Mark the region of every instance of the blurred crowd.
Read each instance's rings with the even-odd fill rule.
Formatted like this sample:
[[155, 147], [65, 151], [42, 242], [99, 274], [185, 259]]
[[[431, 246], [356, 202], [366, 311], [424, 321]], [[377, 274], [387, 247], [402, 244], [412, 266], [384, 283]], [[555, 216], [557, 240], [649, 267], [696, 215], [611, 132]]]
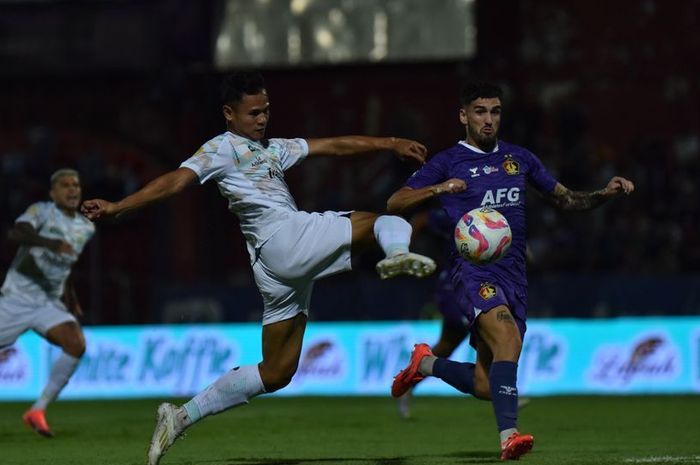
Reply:
[[[603, 188], [612, 175], [622, 175], [636, 182], [636, 193], [591, 212], [559, 213], [534, 193], [528, 197], [532, 313], [555, 314], [586, 305], [580, 313], [694, 312], [700, 300], [695, 294], [700, 258], [698, 177], [700, 173], [700, 85], [696, 78], [700, 61], [689, 59], [700, 40], [695, 32], [700, 21], [700, 1], [688, 0], [673, 7], [657, 1], [631, 2], [604, 15], [581, 2], [565, 10], [555, 1], [511, 1], [511, 15], [485, 2], [479, 2], [479, 56], [469, 62], [439, 62], [264, 70], [272, 102], [271, 137], [316, 137], [346, 134], [390, 135], [418, 139], [434, 153], [465, 137], [457, 118], [458, 89], [462, 81], [477, 78], [496, 80], [506, 89], [502, 138], [534, 151], [562, 184], [576, 191]], [[178, 165], [205, 141], [224, 130], [217, 93], [221, 74], [171, 63], [161, 71], [6, 78], [0, 88], [3, 122], [0, 128], [0, 227], [4, 231], [30, 203], [47, 198], [49, 174], [67, 165], [81, 171], [84, 197], [121, 198], [159, 174]], [[192, 297], [191, 314], [230, 319], [259, 319], [260, 303], [252, 284], [246, 252], [237, 224], [212, 184], [202, 189], [193, 189], [165, 204], [99, 228], [77, 271], [87, 307], [102, 309], [88, 317], [94, 323], [122, 323], [166, 320]], [[302, 210], [348, 209], [383, 210], [387, 198], [416, 169], [386, 155], [347, 160], [314, 160], [288, 171], [288, 182]], [[375, 257], [369, 255], [358, 272], [318, 285], [318, 319], [416, 317], [423, 310], [392, 297], [391, 286], [364, 293]], [[420, 285], [408, 291], [417, 303], [430, 301], [430, 285]], [[15, 246], [3, 240], [0, 256], [3, 271], [11, 261]], [[436, 255], [442, 253], [431, 240], [418, 238], [418, 246]], [[337, 296], [350, 293], [363, 300], [353, 304]], [[593, 302], [576, 297], [583, 294], [596, 296]]]

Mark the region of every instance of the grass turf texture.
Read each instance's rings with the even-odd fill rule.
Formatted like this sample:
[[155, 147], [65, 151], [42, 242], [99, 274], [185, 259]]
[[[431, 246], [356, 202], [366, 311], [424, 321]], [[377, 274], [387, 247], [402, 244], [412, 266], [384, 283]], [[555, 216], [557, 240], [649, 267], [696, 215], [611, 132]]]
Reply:
[[[262, 398], [246, 406], [206, 419], [190, 429], [185, 439], [179, 440], [161, 461], [161, 465], [328, 465], [439, 465], [498, 463], [498, 439], [490, 404], [469, 398], [445, 398], [417, 397], [413, 404], [413, 418], [407, 421], [398, 417], [395, 402], [390, 398]], [[668, 396], [664, 397], [568, 397], [536, 398], [521, 412], [520, 429], [535, 435], [535, 449], [519, 461], [524, 464], [603, 464], [644, 463], [649, 464], [700, 463], [700, 443], [697, 424], [700, 417], [700, 396]], [[145, 452], [151, 436], [158, 400], [58, 402], [50, 407], [47, 418], [56, 435], [53, 439], [43, 439], [23, 424], [20, 418], [28, 403], [0, 403], [0, 463], [4, 465], [27, 464], [75, 465], [112, 464], [128, 465], [145, 463]]]

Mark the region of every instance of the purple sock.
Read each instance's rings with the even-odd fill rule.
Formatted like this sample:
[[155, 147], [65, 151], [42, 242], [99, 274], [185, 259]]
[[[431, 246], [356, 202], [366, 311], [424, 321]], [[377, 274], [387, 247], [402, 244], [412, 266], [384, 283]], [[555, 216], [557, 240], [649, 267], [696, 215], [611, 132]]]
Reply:
[[433, 376], [437, 377], [464, 393], [474, 395], [474, 374], [475, 364], [471, 363], [463, 363], [441, 358], [437, 358], [434, 363], [433, 368]]
[[517, 427], [517, 413], [518, 393], [516, 385], [517, 377], [517, 363], [506, 361], [492, 362], [489, 376], [492, 401], [499, 431]]

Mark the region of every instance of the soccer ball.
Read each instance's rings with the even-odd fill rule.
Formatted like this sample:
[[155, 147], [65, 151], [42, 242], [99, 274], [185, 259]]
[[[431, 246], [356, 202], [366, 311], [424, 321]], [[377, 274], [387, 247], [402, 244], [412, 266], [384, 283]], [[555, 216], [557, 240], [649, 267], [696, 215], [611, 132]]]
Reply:
[[474, 209], [464, 214], [457, 224], [454, 233], [456, 248], [461, 256], [472, 263], [483, 265], [495, 262], [507, 253], [512, 241], [512, 235], [510, 227], [505, 217], [497, 211], [487, 207]]

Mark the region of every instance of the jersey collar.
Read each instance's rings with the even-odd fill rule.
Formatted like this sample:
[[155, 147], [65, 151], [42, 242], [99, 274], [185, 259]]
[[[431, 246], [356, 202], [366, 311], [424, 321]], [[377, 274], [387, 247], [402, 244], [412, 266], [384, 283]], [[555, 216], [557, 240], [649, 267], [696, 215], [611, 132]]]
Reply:
[[492, 153], [496, 153], [499, 149], [498, 142], [495, 146], [494, 149], [490, 152], [485, 152], [479, 148], [471, 145], [464, 141], [465, 140], [460, 140], [458, 143], [471, 150], [477, 153], [484, 154]]

